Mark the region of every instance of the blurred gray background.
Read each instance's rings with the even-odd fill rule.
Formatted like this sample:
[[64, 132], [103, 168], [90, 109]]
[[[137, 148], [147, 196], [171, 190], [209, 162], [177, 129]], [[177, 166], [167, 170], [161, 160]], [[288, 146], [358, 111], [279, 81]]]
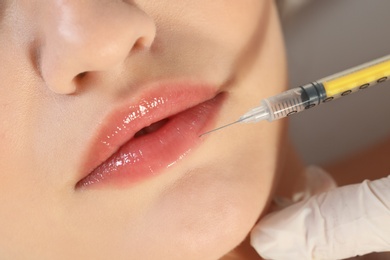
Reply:
[[[377, 58], [390, 54], [390, 0], [286, 0], [287, 5], [295, 4], [283, 10], [282, 24], [285, 35], [289, 67], [290, 87], [296, 87]], [[349, 155], [358, 150], [373, 144], [390, 135], [390, 83], [389, 81], [368, 89], [304, 112], [290, 118], [290, 136], [306, 163], [323, 164], [330, 163]]]

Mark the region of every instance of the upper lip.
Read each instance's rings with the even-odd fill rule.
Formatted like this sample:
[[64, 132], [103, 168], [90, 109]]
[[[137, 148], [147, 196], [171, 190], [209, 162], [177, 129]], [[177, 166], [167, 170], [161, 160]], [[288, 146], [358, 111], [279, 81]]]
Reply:
[[218, 89], [212, 85], [203, 83], [185, 82], [181, 81], [179, 82], [157, 82], [146, 88], [147, 90], [136, 97], [132, 97], [130, 101], [124, 102], [121, 105], [117, 106], [104, 117], [95, 133], [90, 140], [85, 153], [80, 167], [81, 179], [85, 178], [96, 168], [105, 161], [118, 150], [122, 146], [133, 138], [136, 133], [145, 127], [186, 110], [214, 97], [218, 94]]

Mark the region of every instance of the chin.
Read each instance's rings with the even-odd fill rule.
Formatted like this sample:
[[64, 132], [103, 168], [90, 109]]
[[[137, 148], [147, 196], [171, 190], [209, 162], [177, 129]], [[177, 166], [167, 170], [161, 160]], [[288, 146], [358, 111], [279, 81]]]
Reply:
[[[207, 259], [213, 260], [219, 259], [239, 245], [248, 235], [267, 203], [270, 192], [265, 187], [262, 192], [261, 186], [257, 190], [255, 185], [249, 185], [245, 182], [251, 178], [242, 178], [243, 181], [236, 180], [237, 175], [227, 172], [221, 172], [210, 170], [199, 169], [191, 172], [163, 195], [158, 201], [148, 217], [154, 228], [153, 233], [157, 235], [149, 243], [161, 244], [161, 248], [157, 249], [153, 255], [161, 254], [159, 259]], [[154, 259], [151, 255], [143, 259]], [[178, 254], [177, 258], [173, 257]]]

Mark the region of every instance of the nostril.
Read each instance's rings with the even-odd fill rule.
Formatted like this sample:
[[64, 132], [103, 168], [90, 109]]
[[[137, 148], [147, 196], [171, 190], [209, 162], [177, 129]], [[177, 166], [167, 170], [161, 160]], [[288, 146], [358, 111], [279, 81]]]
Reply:
[[75, 76], [72, 81], [74, 83], [72, 84], [76, 86], [76, 89], [79, 89], [80, 86], [83, 85], [85, 81], [86, 81], [89, 74], [89, 72], [87, 71], [84, 72], [80, 73]]
[[141, 51], [141, 50], [145, 49], [145, 45], [144, 44], [137, 41], [134, 45], [132, 49], [130, 50], [133, 52]]
[[152, 40], [147, 38], [148, 37], [140, 37], [140, 38], [136, 40], [134, 44], [133, 43], [132, 51], [141, 51], [146, 49], [150, 49], [152, 44], [153, 44], [154, 40], [154, 37]]
[[82, 79], [86, 76], [87, 72], [81, 72], [83, 73], [79, 73], [76, 77], [77, 80], [81, 80]]

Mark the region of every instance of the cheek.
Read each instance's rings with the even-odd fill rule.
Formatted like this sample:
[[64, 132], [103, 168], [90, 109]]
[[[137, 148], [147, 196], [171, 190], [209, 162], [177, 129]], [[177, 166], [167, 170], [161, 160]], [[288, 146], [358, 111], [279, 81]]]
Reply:
[[[29, 153], [31, 153], [28, 140], [31, 138], [31, 134], [33, 130], [31, 126], [34, 116], [32, 112], [33, 108], [31, 101], [32, 98], [29, 92], [30, 85], [22, 82], [24, 78], [28, 82], [29, 82], [23, 74], [19, 72], [18, 68], [14, 69], [15, 62], [6, 62], [7, 68], [0, 73], [0, 87], [1, 91], [0, 100], [0, 136], [1, 140], [0, 151], [0, 176], [7, 174], [6, 180], [19, 177], [17, 174], [9, 175], [8, 171], [12, 168], [20, 167], [29, 161]], [[1, 57], [0, 55], [0, 60], [5, 60]]]
[[198, 8], [194, 10], [200, 10], [196, 15], [201, 18], [191, 21], [195, 28], [200, 28], [207, 37], [212, 39], [219, 43], [220, 45], [230, 49], [236, 55], [240, 53], [257, 34], [258, 32], [262, 30], [265, 23], [263, 19], [266, 15], [263, 14], [269, 9], [268, 1], [254, 1], [250, 0], [238, 1], [232, 1], [218, 0], [216, 1], [208, 1], [202, 5], [206, 6], [204, 9]]
[[[160, 3], [143, 3], [139, 3], [145, 11], [153, 16], [157, 24], [157, 40], [161, 32], [163, 37], [173, 31], [183, 37], [182, 41], [189, 39], [196, 42], [198, 48], [204, 49], [204, 44], [219, 45], [212, 51], [219, 52], [226, 49], [231, 51], [230, 55], [237, 56], [253, 37], [264, 28], [266, 18], [269, 17], [265, 14], [270, 11], [271, 1], [267, 0], [244, 0], [240, 1], [232, 0], [221, 0], [209, 1], [205, 0], [197, 1], [185, 0], [181, 1], [171, 0], [167, 0]], [[174, 42], [170, 43], [174, 45], [182, 45]], [[160, 11], [164, 8], [164, 12]]]
[[265, 12], [268, 12], [270, 7], [270, 0], [260, 1], [247, 0], [241, 1], [232, 1], [218, 0], [216, 1], [209, 1], [203, 5], [208, 8], [202, 9], [198, 15], [203, 17], [197, 21], [200, 24], [197, 24], [198, 28], [203, 28], [203, 30], [211, 35], [217, 36], [218, 39], [223, 40], [224, 44], [229, 43], [232, 47], [241, 48], [246, 44], [260, 28], [264, 22]]

